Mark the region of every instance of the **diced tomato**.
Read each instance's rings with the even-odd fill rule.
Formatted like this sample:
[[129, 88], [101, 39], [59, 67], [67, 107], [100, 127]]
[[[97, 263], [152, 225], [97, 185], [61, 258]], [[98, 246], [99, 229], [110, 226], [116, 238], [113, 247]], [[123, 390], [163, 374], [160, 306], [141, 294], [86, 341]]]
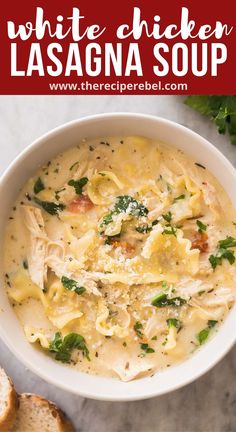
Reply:
[[67, 208], [70, 212], [77, 213], [85, 213], [90, 210], [94, 207], [94, 205], [88, 196], [89, 195], [84, 195], [82, 194], [78, 196], [67, 206]]
[[207, 239], [208, 241], [208, 237], [207, 233], [203, 232], [195, 232], [192, 238], [191, 239], [192, 245], [192, 249], [199, 249], [201, 253], [202, 252], [207, 252], [208, 248], [208, 244]]
[[123, 251], [127, 254], [131, 254], [133, 253], [135, 249], [134, 246], [133, 246], [129, 243], [125, 241], [116, 241], [116, 240], [112, 242], [112, 246], [116, 248], [121, 247]]

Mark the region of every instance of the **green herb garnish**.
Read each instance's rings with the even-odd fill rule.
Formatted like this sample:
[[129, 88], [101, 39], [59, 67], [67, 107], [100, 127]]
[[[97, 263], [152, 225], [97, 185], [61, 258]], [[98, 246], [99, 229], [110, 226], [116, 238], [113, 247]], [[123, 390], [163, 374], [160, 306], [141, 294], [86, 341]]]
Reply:
[[228, 248], [232, 247], [236, 247], [236, 239], [230, 236], [229, 235], [226, 239], [218, 241], [217, 249], [215, 254], [210, 255], [209, 260], [209, 261], [214, 271], [217, 266], [218, 265], [222, 265], [222, 263], [223, 259], [224, 259], [228, 260], [231, 265], [235, 262], [235, 258], [234, 251]]
[[107, 225], [113, 221], [113, 215], [114, 214], [110, 213], [104, 216], [102, 221], [101, 226], [103, 225]]
[[59, 204], [53, 203], [55, 202], [43, 201], [41, 200], [36, 197], [33, 197], [34, 202], [44, 209], [43, 210], [52, 215], [57, 215], [59, 212], [64, 210], [65, 209], [65, 205], [61, 203]]
[[180, 195], [175, 198], [174, 197], [173, 203], [174, 203], [179, 200], [181, 200], [185, 198], [185, 194], [182, 194]]
[[236, 247], [236, 239], [230, 236], [227, 236], [226, 239], [222, 240], [219, 241], [218, 244], [220, 248], [223, 248]]
[[210, 255], [209, 260], [213, 269], [214, 269], [218, 266], [216, 265], [222, 265], [222, 263], [223, 259], [227, 259], [231, 265], [235, 262], [235, 260], [234, 251], [229, 250], [225, 249], [218, 249], [218, 250], [215, 255]]
[[141, 329], [143, 329], [143, 324], [142, 326], [141, 322], [137, 321], [134, 326], [134, 328], [133, 326], [134, 330], [139, 337], [141, 338], [143, 337], [143, 333], [142, 333]]
[[90, 362], [89, 351], [86, 345], [84, 337], [76, 333], [71, 333], [64, 337], [63, 340], [61, 333], [57, 332], [54, 337], [54, 340], [50, 343], [49, 347], [49, 351], [55, 354], [55, 359], [65, 363], [69, 363], [71, 359], [72, 352], [76, 349], [82, 351], [83, 356], [85, 356]]
[[210, 329], [208, 328], [206, 328], [204, 329], [198, 333], [197, 338], [198, 341], [201, 346], [207, 339], [209, 335]]
[[208, 326], [209, 328], [213, 328], [218, 322], [217, 320], [208, 320]]
[[207, 229], [207, 225], [202, 222], [199, 220], [197, 220], [196, 223], [198, 227], [198, 231], [201, 233], [206, 231]]
[[163, 293], [161, 293], [159, 294], [153, 298], [151, 304], [156, 307], [160, 307], [160, 308], [168, 306], [173, 306], [178, 307], [184, 305], [186, 302], [186, 300], [180, 297], [170, 298], [169, 298], [167, 294]]
[[40, 177], [39, 177], [36, 181], [34, 185], [34, 186], [33, 190], [35, 194], [37, 194], [41, 191], [45, 189], [44, 183], [43, 182]]
[[156, 220], [152, 221], [151, 225], [147, 224], [143, 224], [142, 226], [138, 227], [136, 227], [136, 231], [138, 231], [140, 233], [147, 233], [151, 231], [153, 227], [153, 226], [157, 225], [160, 221], [160, 219], [154, 219]]
[[137, 217], [146, 216], [148, 213], [148, 209], [141, 203], [136, 200], [132, 197], [128, 195], [122, 195], [124, 196], [119, 196], [116, 198], [116, 202], [112, 211], [103, 217], [100, 227], [107, 225], [113, 221], [113, 216], [116, 215], [123, 213], [129, 214], [135, 217]]
[[224, 134], [228, 131], [230, 138], [232, 144], [236, 144], [236, 99], [235, 95], [205, 95], [197, 96], [188, 96], [185, 101], [187, 105], [204, 115], [214, 122], [220, 134]]
[[70, 171], [74, 170], [72, 169], [79, 164], [79, 161], [75, 161], [77, 162], [73, 163], [69, 169]]
[[77, 195], [81, 195], [82, 194], [82, 190], [84, 186], [88, 183], [88, 178], [86, 177], [82, 177], [82, 178], [78, 180], [74, 180], [72, 179], [68, 181], [68, 185], [74, 187], [75, 191]]
[[163, 228], [162, 234], [170, 235], [174, 235], [176, 238], [177, 228], [173, 226], [170, 224], [166, 225], [165, 224], [164, 230]]
[[86, 288], [82, 286], [79, 286], [78, 282], [72, 279], [67, 278], [66, 276], [62, 276], [61, 281], [64, 287], [65, 288], [70, 291], [74, 292], [79, 295], [83, 294], [86, 290]]
[[164, 280], [163, 282], [162, 280], [162, 289], [165, 290], [169, 289], [169, 287], [168, 282]]
[[65, 190], [67, 189], [63, 188], [61, 189], [60, 189], [56, 191], [55, 192], [55, 196], [56, 200], [60, 200], [60, 195], [59, 194]]
[[137, 227], [136, 226], [136, 231], [143, 234], [150, 232], [152, 230], [152, 226], [148, 225], [149, 224], [144, 224], [144, 225]]
[[114, 241], [119, 241], [120, 239], [120, 234], [116, 234], [118, 235], [111, 236], [107, 236], [106, 241], [105, 239], [105, 244], [108, 245], [112, 245]]
[[180, 329], [181, 325], [181, 323], [178, 319], [174, 318], [170, 318], [166, 320], [167, 324], [169, 328], [174, 327], [178, 329]]
[[150, 346], [146, 343], [141, 343], [143, 344], [140, 344], [141, 349], [144, 351], [145, 351], [146, 354], [150, 353], [154, 353], [155, 351], [153, 348], [149, 347]]
[[166, 214], [162, 214], [163, 219], [167, 221], [168, 222], [170, 222], [172, 219], [172, 214], [169, 210]]
[[124, 195], [122, 196], [118, 196], [114, 208], [114, 212], [117, 214], [121, 214], [119, 213], [125, 212], [132, 215], [137, 217], [146, 216], [148, 213], [148, 209], [141, 203], [136, 200], [132, 197], [128, 195]]
[[162, 346], [165, 346], [167, 343], [168, 339], [166, 337], [164, 341], [163, 340]]
[[211, 329], [219, 322], [215, 320], [208, 320], [207, 327], [198, 333], [197, 336], [196, 336], [199, 343], [201, 345], [208, 339]]

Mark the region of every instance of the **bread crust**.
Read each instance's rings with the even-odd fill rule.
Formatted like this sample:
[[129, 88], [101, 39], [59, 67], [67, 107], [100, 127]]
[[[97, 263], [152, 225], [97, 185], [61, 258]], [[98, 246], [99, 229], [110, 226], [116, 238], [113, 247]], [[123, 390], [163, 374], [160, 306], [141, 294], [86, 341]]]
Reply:
[[17, 416], [19, 416], [21, 411], [21, 403], [27, 400], [33, 404], [38, 406], [40, 411], [40, 408], [44, 408], [48, 409], [50, 414], [53, 418], [58, 432], [76, 432], [74, 427], [63, 411], [59, 408], [52, 402], [38, 395], [29, 393], [25, 393], [18, 395], [15, 390], [12, 381], [6, 374], [4, 370], [0, 368], [1, 373], [0, 378], [1, 379], [5, 380], [8, 387], [8, 392], [6, 402], [6, 406], [3, 413], [0, 417], [0, 432], [7, 432], [12, 431], [16, 432], [14, 425], [16, 426], [17, 420]]
[[49, 401], [38, 395], [29, 393], [24, 393], [19, 396], [19, 404], [21, 401], [21, 399], [30, 399], [35, 404], [42, 407], [44, 406], [50, 410], [51, 414], [54, 418], [56, 420], [56, 424], [58, 429], [58, 432], [76, 432], [74, 427], [70, 420], [67, 417], [64, 412], [53, 403], [54, 402]]
[[18, 396], [15, 390], [12, 382], [10, 378], [8, 377], [3, 369], [1, 369], [1, 371], [5, 376], [8, 381], [9, 387], [8, 397], [7, 401], [6, 408], [2, 416], [0, 416], [0, 428], [1, 432], [9, 432], [10, 429], [14, 422], [16, 415], [17, 410], [19, 406], [19, 403]]

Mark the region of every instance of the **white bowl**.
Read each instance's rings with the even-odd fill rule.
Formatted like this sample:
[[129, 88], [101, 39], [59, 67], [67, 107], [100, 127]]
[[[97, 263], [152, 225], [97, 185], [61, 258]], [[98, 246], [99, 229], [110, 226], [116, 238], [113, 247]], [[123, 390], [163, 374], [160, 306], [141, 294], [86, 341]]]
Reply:
[[[226, 158], [212, 145], [200, 136], [185, 127], [164, 119], [146, 115], [125, 113], [115, 113], [87, 117], [66, 124], [57, 128], [38, 139], [16, 158], [1, 178], [0, 189], [0, 241], [3, 242], [3, 234], [9, 211], [17, 196], [20, 188], [38, 167], [66, 148], [76, 145], [81, 139], [99, 137], [110, 135], [141, 135], [160, 140], [182, 149], [198, 162], [204, 165], [214, 174], [225, 189], [236, 208], [236, 171]], [[135, 400], [149, 398], [169, 392], [189, 383], [202, 375], [217, 363], [233, 345], [236, 339], [235, 325], [236, 319], [236, 306], [234, 306], [214, 337], [186, 361], [158, 373], [153, 376], [125, 383], [118, 380], [94, 376], [78, 372], [50, 358], [27, 342], [20, 324], [8, 300], [3, 283], [3, 275], [1, 275], [2, 280], [0, 294], [0, 335], [2, 339], [19, 360], [23, 362], [26, 366], [46, 381], [76, 394], [95, 399], [118, 401]], [[0, 248], [3, 252], [3, 244]]]

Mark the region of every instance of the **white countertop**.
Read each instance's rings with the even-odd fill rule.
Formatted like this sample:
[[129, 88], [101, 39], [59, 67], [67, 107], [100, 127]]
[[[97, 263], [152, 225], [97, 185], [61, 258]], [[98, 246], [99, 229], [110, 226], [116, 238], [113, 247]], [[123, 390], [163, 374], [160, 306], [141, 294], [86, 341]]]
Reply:
[[[67, 413], [74, 422], [77, 432], [236, 432], [236, 386], [235, 382], [236, 364], [236, 347], [215, 367], [208, 373], [194, 383], [170, 394], [145, 401], [118, 403], [95, 401], [72, 395], [48, 384], [26, 369], [0, 341], [0, 363], [12, 378], [19, 392], [34, 392], [54, 401]], [[236, 147], [230, 144], [227, 138], [218, 134], [211, 122], [191, 110], [182, 103], [184, 98], [177, 96], [27, 96], [0, 96], [0, 144], [1, 148], [0, 167], [0, 174], [17, 154], [36, 138], [50, 129], [70, 120], [91, 114], [106, 112], [125, 111], [147, 113], [164, 117], [178, 122], [194, 130], [216, 145], [230, 160], [236, 167]]]

